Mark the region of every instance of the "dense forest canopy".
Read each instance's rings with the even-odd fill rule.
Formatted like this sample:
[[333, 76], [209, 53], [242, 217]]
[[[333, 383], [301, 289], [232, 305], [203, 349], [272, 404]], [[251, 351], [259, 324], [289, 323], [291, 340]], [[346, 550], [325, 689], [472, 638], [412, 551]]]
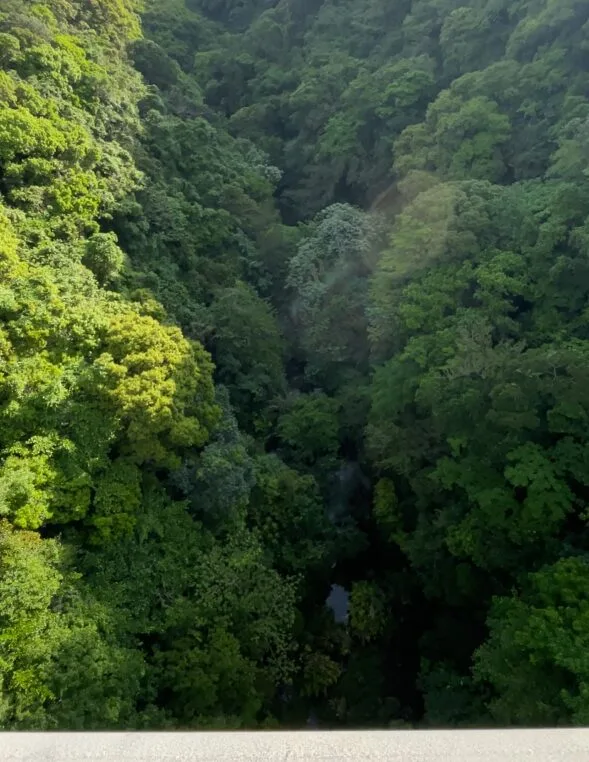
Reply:
[[1, 0], [0, 19], [0, 727], [5, 729], [242, 728], [321, 726], [384, 727], [587, 724], [589, 710], [589, 0], [64, 0]]

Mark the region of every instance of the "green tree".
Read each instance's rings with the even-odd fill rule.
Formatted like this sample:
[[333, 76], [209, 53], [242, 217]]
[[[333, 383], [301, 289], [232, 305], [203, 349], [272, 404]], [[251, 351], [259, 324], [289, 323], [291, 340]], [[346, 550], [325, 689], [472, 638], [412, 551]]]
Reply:
[[381, 222], [377, 216], [369, 216], [347, 205], [334, 205], [321, 212], [312, 223], [308, 235], [303, 238], [294, 257], [290, 260], [287, 283], [293, 294], [292, 311], [301, 346], [308, 363], [307, 374], [322, 380], [328, 388], [338, 382], [338, 369], [346, 365], [364, 370], [367, 360], [366, 321], [365, 310], [368, 275], [372, 268], [381, 229]]
[[284, 344], [276, 318], [270, 306], [257, 295], [254, 290], [242, 282], [231, 288], [226, 289], [219, 294], [211, 306], [211, 311], [214, 327], [214, 357], [219, 381], [228, 387], [233, 404], [241, 414], [242, 422], [249, 427], [263, 426], [260, 416], [271, 401], [285, 391], [284, 366]]
[[321, 467], [322, 462], [326, 465], [332, 462], [336, 455], [339, 447], [338, 405], [336, 401], [321, 392], [315, 392], [310, 394], [295, 396], [284, 413], [280, 417], [277, 428], [278, 435], [285, 446], [290, 457], [297, 463], [309, 467]]
[[401, 175], [412, 169], [423, 170], [437, 174], [444, 179], [478, 179], [496, 182], [504, 179], [507, 167], [502, 148], [508, 142], [511, 132], [509, 118], [500, 112], [498, 105], [491, 99], [481, 96], [465, 100], [456, 95], [452, 90], [446, 90], [430, 105], [424, 123], [406, 128], [395, 145], [396, 160], [395, 167]]
[[253, 489], [247, 511], [250, 524], [259, 532], [263, 546], [271, 555], [273, 566], [282, 573], [309, 576], [315, 570], [327, 568], [333, 557], [335, 539], [333, 529], [328, 520], [316, 481], [311, 475], [304, 475], [287, 466], [275, 455], [266, 455], [256, 459], [256, 483]]
[[524, 583], [521, 595], [495, 598], [489, 616], [490, 638], [475, 654], [475, 676], [490, 683], [495, 693], [488, 706], [495, 720], [501, 723], [531, 725], [583, 724], [587, 722], [588, 679], [585, 638], [587, 613], [586, 587], [588, 570], [586, 560], [581, 557], [565, 558], [530, 575]]

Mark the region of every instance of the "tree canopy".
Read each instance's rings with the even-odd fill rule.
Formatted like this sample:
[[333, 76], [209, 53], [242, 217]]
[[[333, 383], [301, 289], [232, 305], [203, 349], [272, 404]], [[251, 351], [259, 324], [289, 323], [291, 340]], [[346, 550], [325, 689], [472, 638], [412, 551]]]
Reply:
[[[589, 4], [583, 0], [238, 0], [3, 0], [0, 23], [0, 727], [9, 730], [304, 727], [310, 717], [326, 727], [370, 727], [581, 724], [589, 722], [588, 614], [589, 386]], [[330, 591], [340, 590], [347, 612], [333, 613]]]

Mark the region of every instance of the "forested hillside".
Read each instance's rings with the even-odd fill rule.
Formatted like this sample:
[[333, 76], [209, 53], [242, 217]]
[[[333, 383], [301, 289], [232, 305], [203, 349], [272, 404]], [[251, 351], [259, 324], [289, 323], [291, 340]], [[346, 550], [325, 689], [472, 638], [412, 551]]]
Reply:
[[360, 727], [588, 724], [589, 708], [589, 0], [0, 0], [0, 728], [9, 729]]

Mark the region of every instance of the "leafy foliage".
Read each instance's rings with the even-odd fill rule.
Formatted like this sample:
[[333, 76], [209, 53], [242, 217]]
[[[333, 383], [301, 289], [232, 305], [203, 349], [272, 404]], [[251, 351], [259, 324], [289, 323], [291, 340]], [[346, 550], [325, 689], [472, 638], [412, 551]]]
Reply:
[[[9, 729], [231, 728], [305, 724], [364, 725], [586, 724], [589, 717], [586, 627], [589, 376], [589, 118], [587, 48], [589, 5], [579, 0], [304, 0], [145, 0], [3, 0], [0, 23], [0, 726]], [[349, 594], [349, 616], [336, 622], [325, 602], [333, 585]]]

